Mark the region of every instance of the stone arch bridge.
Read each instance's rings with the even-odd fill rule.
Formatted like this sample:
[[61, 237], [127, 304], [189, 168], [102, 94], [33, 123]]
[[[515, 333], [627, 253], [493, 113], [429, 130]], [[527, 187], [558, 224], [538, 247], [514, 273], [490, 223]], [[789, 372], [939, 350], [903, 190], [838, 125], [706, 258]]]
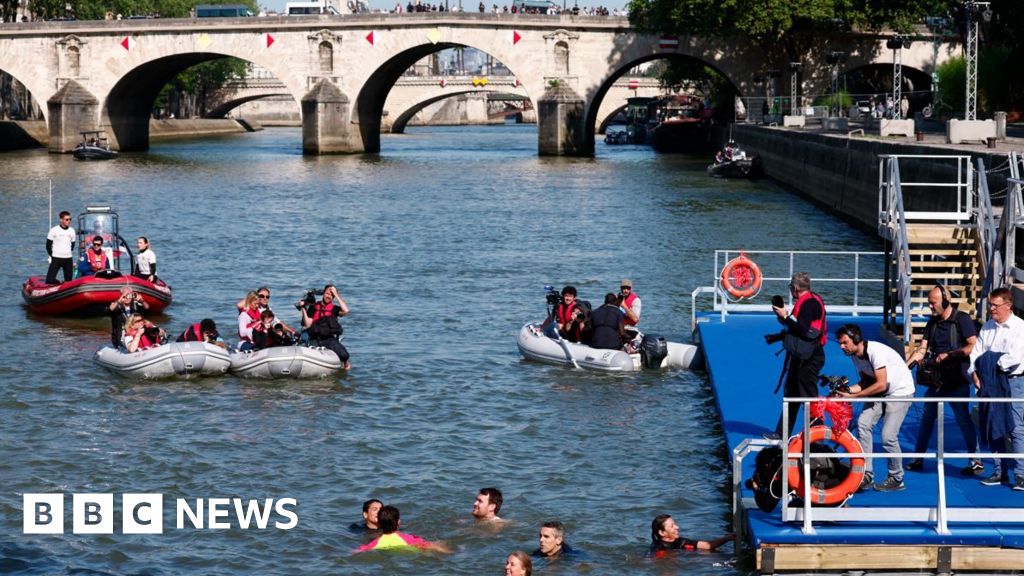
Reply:
[[[669, 37], [633, 31], [625, 18], [605, 17], [453, 13], [416, 13], [257, 18], [215, 18], [21, 23], [0, 26], [0, 68], [21, 82], [45, 108], [52, 152], [71, 151], [81, 130], [104, 128], [120, 150], [146, 150], [149, 144], [148, 121], [153, 103], [162, 86], [177, 73], [200, 62], [228, 56], [246, 60], [270, 71], [301, 106], [303, 151], [312, 154], [379, 151], [381, 116], [389, 93], [404, 71], [421, 58], [448, 47], [471, 47], [491, 55], [511, 70], [538, 113], [538, 153], [557, 155], [592, 155], [599, 108], [616, 80], [640, 62], [672, 57], [692, 57], [719, 71], [744, 95], [758, 91], [753, 79], [770, 67], [763, 52], [750, 45], [725, 39], [690, 36]], [[830, 70], [822, 61], [827, 49], [849, 52], [848, 69], [892, 58], [881, 35], [855, 34], [831, 39], [814, 61], [804, 63], [803, 92], [817, 93], [828, 83]], [[903, 64], [929, 72], [953, 52], [951, 44], [919, 42], [903, 53]]]
[[[388, 94], [382, 114], [387, 120], [383, 128], [386, 132], [401, 133], [416, 114], [430, 105], [445, 99], [465, 95], [482, 95], [504, 101], [513, 100], [517, 97], [525, 101], [531, 101], [529, 96], [515, 77], [509, 76], [401, 76]], [[206, 117], [223, 117], [233, 110], [247, 103], [266, 98], [289, 97], [286, 86], [276, 79], [258, 78], [247, 78], [228, 83], [223, 89], [217, 91], [209, 97], [210, 108]], [[597, 134], [603, 133], [608, 123], [626, 107], [626, 98], [634, 96], [657, 96], [664, 93], [657, 78], [642, 77], [629, 79], [619, 78], [607, 92], [597, 113], [595, 128]], [[299, 103], [292, 100], [296, 116], [300, 113]]]

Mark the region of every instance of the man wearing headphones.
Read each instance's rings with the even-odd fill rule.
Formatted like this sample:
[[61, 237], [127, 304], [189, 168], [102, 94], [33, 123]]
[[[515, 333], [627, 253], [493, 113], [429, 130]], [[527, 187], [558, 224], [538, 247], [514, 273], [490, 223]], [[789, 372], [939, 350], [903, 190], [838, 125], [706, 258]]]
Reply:
[[[847, 324], [837, 329], [836, 336], [841, 349], [853, 362], [860, 376], [860, 382], [850, 387], [850, 393], [839, 393], [845, 397], [856, 398], [879, 397], [912, 399], [915, 393], [913, 376], [899, 353], [883, 343], [864, 340], [859, 325]], [[884, 416], [882, 428], [882, 442], [884, 451], [893, 455], [888, 458], [888, 476], [885, 481], [874, 485], [877, 491], [895, 491], [905, 489], [899, 435], [900, 428], [912, 403], [908, 402], [866, 402], [857, 420], [858, 438], [865, 452], [873, 452], [873, 429]], [[871, 458], [867, 457], [865, 461], [865, 475], [861, 485], [862, 490], [871, 484], [874, 477]]]
[[[968, 373], [971, 352], [977, 339], [974, 322], [968, 315], [958, 310], [950, 301], [946, 288], [937, 284], [929, 293], [927, 302], [933, 314], [925, 327], [923, 339], [919, 347], [907, 360], [908, 366], [929, 361], [937, 366], [938, 382], [929, 383], [924, 396], [928, 398], [935, 397], [971, 398], [971, 391]], [[978, 438], [976, 429], [970, 416], [969, 403], [949, 403], [954, 413], [957, 424], [964, 438], [967, 452], [977, 452]], [[933, 433], [937, 416], [937, 403], [925, 403], [914, 451], [920, 453], [926, 452]], [[973, 476], [984, 473], [984, 467], [980, 460], [974, 459], [960, 472], [965, 475]], [[919, 458], [908, 463], [905, 468], [912, 471], [924, 469], [924, 461]], [[926, 384], [921, 379], [921, 370], [918, 374], [918, 384]]]

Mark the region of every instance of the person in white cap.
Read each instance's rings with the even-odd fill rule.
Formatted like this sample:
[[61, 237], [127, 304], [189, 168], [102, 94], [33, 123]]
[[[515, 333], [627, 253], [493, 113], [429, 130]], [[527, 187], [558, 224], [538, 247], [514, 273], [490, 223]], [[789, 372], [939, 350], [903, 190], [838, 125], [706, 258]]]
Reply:
[[624, 322], [626, 331], [631, 332], [635, 335], [638, 331], [636, 327], [640, 320], [642, 305], [641, 299], [637, 294], [633, 292], [633, 282], [629, 279], [623, 279], [620, 283], [620, 291], [621, 303], [620, 308], [623, 312], [625, 316]]

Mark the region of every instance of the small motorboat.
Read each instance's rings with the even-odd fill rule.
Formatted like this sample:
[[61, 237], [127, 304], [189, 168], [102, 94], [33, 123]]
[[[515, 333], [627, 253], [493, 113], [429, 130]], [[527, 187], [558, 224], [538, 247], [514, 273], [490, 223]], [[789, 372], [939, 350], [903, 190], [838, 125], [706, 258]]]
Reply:
[[82, 140], [72, 151], [74, 158], [81, 160], [105, 160], [117, 158], [118, 152], [110, 148], [110, 144], [103, 131], [85, 131], [81, 132]]
[[[171, 287], [159, 279], [155, 282], [130, 274], [135, 266], [135, 258], [129, 246], [119, 234], [117, 213], [107, 206], [87, 207], [85, 212], [79, 215], [76, 244], [79, 248], [81, 266], [76, 267], [76, 274], [84, 270], [89, 273], [60, 284], [47, 284], [45, 276], [34, 276], [27, 279], [22, 286], [22, 296], [31, 311], [39, 314], [50, 315], [76, 314], [81, 315], [106, 315], [109, 304], [119, 299], [121, 288], [130, 287], [141, 296], [149, 306], [149, 313], [158, 314], [172, 302]], [[105, 244], [106, 268], [92, 273], [87, 268], [85, 252], [96, 237], [102, 238]]]
[[622, 129], [610, 129], [606, 131], [604, 140], [605, 144], [613, 145], [628, 144], [628, 138], [626, 130]]
[[763, 177], [763, 170], [761, 160], [758, 155], [748, 154], [731, 141], [724, 149], [715, 154], [715, 162], [707, 167], [708, 175], [716, 177], [737, 178], [746, 178], [753, 179]]
[[342, 369], [342, 363], [335, 352], [326, 348], [292, 345], [271, 347], [253, 351], [234, 351], [230, 353], [230, 370], [232, 374], [244, 378], [261, 378], [272, 379], [327, 378]]
[[100, 348], [94, 355], [94, 363], [122, 375], [149, 379], [175, 377], [216, 376], [226, 374], [231, 364], [231, 359], [226, 349], [209, 343], [192, 341], [190, 342], [173, 342], [130, 353], [122, 348], [115, 348], [108, 345]]
[[693, 345], [666, 341], [663, 337], [644, 335], [638, 352], [630, 353], [623, 350], [598, 349], [582, 344], [570, 342], [559, 337], [552, 324], [545, 328], [539, 323], [526, 323], [519, 332], [517, 344], [520, 352], [527, 359], [548, 363], [609, 372], [635, 372], [643, 368], [658, 369], [691, 369], [699, 367], [701, 359], [698, 348]]

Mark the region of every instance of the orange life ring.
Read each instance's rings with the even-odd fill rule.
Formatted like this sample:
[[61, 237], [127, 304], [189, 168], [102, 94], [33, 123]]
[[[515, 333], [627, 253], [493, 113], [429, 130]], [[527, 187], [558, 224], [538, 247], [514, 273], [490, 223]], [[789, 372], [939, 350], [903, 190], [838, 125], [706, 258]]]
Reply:
[[741, 252], [739, 256], [726, 264], [721, 273], [721, 284], [723, 289], [734, 298], [739, 299], [751, 298], [760, 292], [762, 284], [762, 274], [758, 265]]
[[[861, 457], [851, 457], [850, 462], [850, 472], [839, 485], [826, 489], [811, 486], [811, 503], [816, 504], [830, 505], [841, 503], [858, 490], [865, 474], [865, 459]], [[824, 426], [815, 426], [810, 429], [811, 443], [827, 440], [834, 442], [845, 449], [848, 453], [859, 453], [863, 451], [861, 446], [857, 439], [846, 429], [840, 437], [834, 437], [831, 428]], [[804, 485], [802, 475], [802, 465], [790, 465], [788, 472], [788, 482], [791, 489], [796, 490], [797, 494], [802, 495]], [[798, 453], [803, 451], [803, 434], [793, 438], [789, 444], [788, 449], [789, 453]]]

